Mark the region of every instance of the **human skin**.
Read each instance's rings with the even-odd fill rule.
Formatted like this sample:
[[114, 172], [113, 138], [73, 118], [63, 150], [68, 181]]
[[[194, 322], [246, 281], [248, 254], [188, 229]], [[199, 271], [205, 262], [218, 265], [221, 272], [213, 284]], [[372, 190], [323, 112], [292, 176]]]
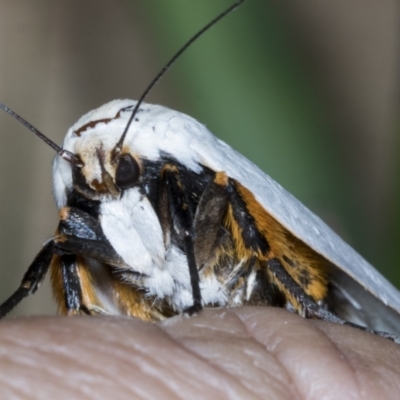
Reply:
[[201, 399], [207, 398], [218, 399], [383, 399], [396, 398], [400, 392], [400, 346], [389, 340], [350, 327], [319, 321], [307, 320], [281, 309], [269, 307], [261, 308], [245, 307], [234, 309], [208, 309], [193, 317], [178, 316], [157, 324], [148, 323], [132, 318], [110, 317], [37, 317], [9, 319], [0, 322], [0, 398], [5, 399]]

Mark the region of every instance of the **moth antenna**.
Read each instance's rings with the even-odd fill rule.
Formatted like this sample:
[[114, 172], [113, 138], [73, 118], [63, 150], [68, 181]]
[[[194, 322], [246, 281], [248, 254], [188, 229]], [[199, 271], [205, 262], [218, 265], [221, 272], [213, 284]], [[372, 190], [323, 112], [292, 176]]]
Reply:
[[213, 19], [192, 37], [180, 48], [160, 71], [147, 87], [137, 102], [136, 106], [133, 110], [125, 128], [120, 138], [113, 151], [114, 157], [118, 156], [121, 152], [124, 140], [131, 124], [140, 106], [149, 93], [167, 71], [187, 48], [191, 46], [193, 42], [194, 42], [202, 35], [214, 25], [242, 4], [246, 0], [239, 0]]
[[52, 148], [65, 160], [71, 163], [74, 162], [77, 166], [81, 163], [78, 157], [74, 154], [66, 150], [59, 146], [42, 133], [36, 128], [8, 107], [2, 103], [0, 103], [0, 108], [5, 111], [21, 123], [32, 132], [48, 145]]

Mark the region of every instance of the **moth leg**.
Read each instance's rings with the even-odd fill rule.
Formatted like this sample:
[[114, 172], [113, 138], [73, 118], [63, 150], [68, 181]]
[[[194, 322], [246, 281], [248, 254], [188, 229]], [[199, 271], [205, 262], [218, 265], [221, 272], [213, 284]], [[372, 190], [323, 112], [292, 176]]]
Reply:
[[[110, 316], [115, 315], [112, 313], [107, 311], [101, 307], [96, 305], [92, 305], [89, 307], [83, 306], [85, 308], [84, 312], [89, 315], [97, 314], [98, 315], [105, 315]], [[82, 306], [81, 308], [82, 311]]]
[[107, 314], [107, 311], [102, 309], [98, 302], [96, 294], [93, 288], [91, 272], [81, 265], [82, 261], [78, 256], [92, 258], [111, 266], [124, 267], [125, 263], [110, 244], [104, 235], [98, 220], [82, 210], [71, 207], [60, 210], [60, 219], [58, 229], [59, 234], [54, 239], [54, 252], [58, 257], [51, 269], [53, 284], [56, 288], [55, 295], [61, 311], [68, 315], [75, 315], [81, 312], [88, 314]]
[[389, 339], [394, 340], [396, 336], [385, 332], [377, 331], [349, 322], [338, 317], [319, 304], [308, 295], [304, 291], [294, 280], [281, 264], [278, 259], [274, 258], [266, 262], [270, 270], [278, 280], [282, 286], [284, 286], [305, 310], [306, 317], [320, 319], [325, 321], [337, 323], [354, 327], [358, 329], [378, 335]]
[[99, 240], [100, 241], [67, 235], [58, 235], [54, 240], [56, 253], [60, 255], [67, 254], [74, 254], [81, 256], [92, 258], [109, 265], [114, 266], [126, 267], [127, 266], [123, 260], [108, 242]]
[[[117, 308], [123, 310], [129, 315], [136, 316], [148, 320], [154, 320], [155, 311], [150, 300], [145, 297], [145, 291], [140, 292], [131, 285], [125, 285], [121, 275], [131, 273], [131, 278], [135, 279], [137, 287], [141, 287], [145, 275], [132, 271], [107, 240], [97, 219], [84, 211], [72, 207], [61, 209], [60, 214], [60, 220], [58, 229], [59, 235], [54, 238], [55, 244], [55, 252], [60, 261], [56, 259], [51, 268], [53, 285], [56, 289], [55, 293], [61, 312], [65, 314], [75, 314], [81, 311], [90, 314], [114, 315], [114, 312], [103, 308], [102, 301], [97, 295], [103, 290], [118, 294], [113, 300]], [[107, 271], [94, 271], [89, 268], [86, 260], [88, 257], [108, 266]], [[62, 275], [61, 259], [71, 255], [70, 266], [64, 269], [67, 282], [79, 281], [74, 284], [66, 284]], [[80, 307], [79, 304], [79, 289], [81, 293]], [[70, 299], [66, 298], [69, 291]]]
[[[85, 276], [84, 271], [80, 270], [77, 256], [73, 254], [64, 254], [59, 257], [60, 262], [55, 267], [61, 270], [61, 275], [57, 274], [61, 281], [62, 287], [58, 289], [60, 293], [57, 293], [56, 296], [64, 297], [58, 301], [63, 301], [63, 306], [59, 306], [59, 311], [63, 314], [70, 316], [78, 315], [83, 313], [87, 315], [100, 314], [110, 314], [97, 304], [98, 301], [90, 283], [88, 285], [88, 277], [90, 282], [90, 275]], [[52, 280], [54, 284], [55, 277], [52, 274]]]
[[82, 263], [82, 257], [78, 257], [74, 254], [57, 254], [64, 253], [57, 248], [50, 267], [50, 277], [53, 288], [53, 295], [58, 305], [58, 312], [63, 315], [73, 316], [83, 314], [91, 315], [96, 314], [107, 314], [107, 312], [101, 308], [93, 285], [95, 281], [91, 274]]
[[66, 309], [68, 315], [77, 315], [81, 311], [87, 314], [90, 314], [90, 310], [82, 303], [82, 293], [81, 284], [76, 263], [76, 256], [71, 254], [65, 254], [60, 257], [62, 279], [64, 295], [64, 300]]
[[0, 307], [0, 319], [9, 312], [27, 296], [37, 291], [48, 270], [54, 256], [60, 256], [61, 262], [61, 280], [65, 298], [65, 305], [68, 313], [75, 313], [79, 311], [91, 313], [90, 309], [82, 301], [82, 289], [77, 272], [76, 261], [76, 256], [84, 256], [94, 258], [102, 262], [115, 266], [126, 266], [123, 261], [104, 236], [97, 220], [81, 210], [72, 208], [66, 208], [60, 211], [59, 235], [48, 241], [37, 255], [26, 272], [19, 287]]
[[126, 267], [125, 263], [108, 241], [104, 235], [98, 220], [81, 210], [73, 207], [70, 208], [66, 207], [60, 210], [60, 219], [58, 229], [59, 235], [54, 238], [56, 251], [60, 254], [74, 254], [93, 258], [106, 264], [117, 266]]
[[[200, 287], [200, 280], [195, 258], [194, 245], [193, 219], [188, 206], [184, 188], [180, 180], [178, 168], [173, 165], [166, 163], [161, 172], [160, 193], [158, 207], [161, 222], [165, 233], [169, 231], [168, 227], [174, 230], [177, 238], [183, 238], [179, 243], [185, 250], [189, 271], [191, 285], [192, 289], [193, 304], [184, 311], [191, 316], [202, 309], [202, 301]], [[170, 238], [165, 237], [167, 245]]]
[[54, 254], [54, 241], [49, 241], [44, 246], [40, 252], [38, 253], [25, 274], [19, 287], [4, 303], [0, 305], [0, 318], [4, 317], [8, 313], [26, 297], [31, 294], [36, 292], [45, 277]]
[[199, 271], [215, 257], [215, 253], [220, 245], [223, 238], [226, 233], [223, 223], [229, 206], [229, 198], [228, 185], [229, 179], [224, 172], [218, 172], [210, 183], [206, 187], [202, 194], [196, 210], [194, 221], [194, 231], [195, 235], [194, 246], [196, 260]]
[[[78, 258], [75, 254], [65, 254], [59, 255], [57, 254], [53, 261], [51, 268], [51, 279], [54, 290], [54, 295], [59, 308], [59, 313], [65, 315], [72, 316], [81, 314], [92, 315], [100, 314], [105, 315], [111, 315], [99, 305], [99, 301], [93, 286], [94, 279], [89, 271], [86, 270], [85, 267], [81, 267]], [[55, 252], [62, 252], [59, 249]]]
[[[189, 270], [192, 281], [192, 288], [197, 289], [200, 285], [199, 271], [214, 261], [217, 251], [228, 236], [229, 229], [224, 225], [230, 204], [236, 200], [234, 187], [225, 172], [217, 172], [205, 188], [199, 200], [193, 220], [186, 204], [185, 192], [179, 178], [179, 173], [175, 166], [166, 165], [162, 171], [163, 177], [159, 197], [158, 212], [165, 236], [165, 240], [167, 247], [171, 238], [168, 232], [175, 231], [174, 241], [186, 249], [188, 242], [179, 244], [179, 239], [182, 235], [182, 231], [189, 232], [190, 250], [194, 252], [193, 266], [196, 268], [193, 275], [190, 266], [190, 261], [188, 256]], [[249, 257], [253, 256], [253, 249], [249, 249]], [[238, 213], [242, 214], [246, 211], [241, 208]], [[189, 308], [186, 312], [191, 313], [193, 308]], [[260, 242], [256, 240], [256, 247]], [[193, 296], [195, 305], [195, 291]], [[202, 299], [199, 294], [199, 302]], [[185, 222], [189, 224], [184, 226]]]

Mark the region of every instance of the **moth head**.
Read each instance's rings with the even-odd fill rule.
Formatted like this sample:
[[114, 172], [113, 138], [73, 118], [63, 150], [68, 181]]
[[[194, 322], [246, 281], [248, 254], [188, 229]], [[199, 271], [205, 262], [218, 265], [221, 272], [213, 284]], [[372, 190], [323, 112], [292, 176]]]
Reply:
[[138, 184], [140, 176], [140, 166], [135, 157], [128, 152], [119, 154], [118, 157], [113, 157], [112, 150], [105, 150], [103, 146], [100, 144], [94, 149], [93, 153], [89, 153], [85, 150], [78, 153], [79, 163], [72, 162], [72, 177], [73, 187], [79, 192], [89, 199], [98, 199], [104, 197], [109, 197], [116, 198], [125, 190], [132, 188]]
[[[59, 153], [55, 158], [53, 166], [53, 173], [54, 193], [58, 206], [65, 206], [65, 194], [75, 189], [85, 197], [91, 200], [115, 199], [120, 197], [124, 191], [140, 185], [142, 167], [139, 152], [131, 143], [122, 145], [121, 150], [116, 150], [117, 143], [119, 142], [135, 102], [131, 100], [116, 100], [88, 113], [79, 119], [68, 131], [64, 141], [62, 149], [72, 155], [68, 160]], [[132, 126], [131, 132], [134, 136], [136, 126]]]
[[131, 152], [129, 146], [125, 146], [120, 150], [116, 150], [116, 146], [122, 131], [121, 124], [119, 120], [121, 112], [120, 111], [112, 118], [95, 119], [87, 122], [79, 128], [72, 131], [71, 135], [75, 137], [73, 149], [73, 152], [76, 157], [71, 161], [72, 183], [74, 188], [86, 197], [92, 199], [97, 199], [105, 197], [117, 198], [123, 191], [138, 185], [141, 171], [139, 158]]

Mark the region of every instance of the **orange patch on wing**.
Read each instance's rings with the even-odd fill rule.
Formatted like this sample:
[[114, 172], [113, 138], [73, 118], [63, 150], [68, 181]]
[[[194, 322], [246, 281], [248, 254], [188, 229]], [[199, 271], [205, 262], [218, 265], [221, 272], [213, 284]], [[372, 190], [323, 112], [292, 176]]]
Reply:
[[236, 253], [239, 260], [243, 259], [247, 260], [251, 258], [251, 257], [255, 257], [266, 260], [268, 256], [258, 253], [254, 254], [254, 250], [247, 247], [243, 239], [242, 232], [242, 227], [238, 223], [234, 217], [233, 212], [232, 206], [229, 204], [227, 215], [225, 222], [232, 235], [235, 246]]
[[[326, 297], [327, 293], [328, 278], [331, 265], [327, 260], [318, 254], [291, 233], [266, 211], [255, 198], [252, 192], [236, 181], [232, 180], [243, 201], [245, 202], [247, 210], [254, 220], [257, 229], [266, 239], [269, 245], [270, 249], [267, 254], [252, 254], [255, 252], [245, 246], [242, 237], [242, 229], [234, 219], [231, 207], [230, 205], [228, 212], [227, 225], [231, 230], [236, 246], [239, 258], [248, 258], [254, 256], [261, 260], [266, 261], [273, 258], [277, 258], [288, 273], [304, 291], [316, 301], [322, 300]], [[277, 283], [279, 288], [283, 286], [279, 283]]]

